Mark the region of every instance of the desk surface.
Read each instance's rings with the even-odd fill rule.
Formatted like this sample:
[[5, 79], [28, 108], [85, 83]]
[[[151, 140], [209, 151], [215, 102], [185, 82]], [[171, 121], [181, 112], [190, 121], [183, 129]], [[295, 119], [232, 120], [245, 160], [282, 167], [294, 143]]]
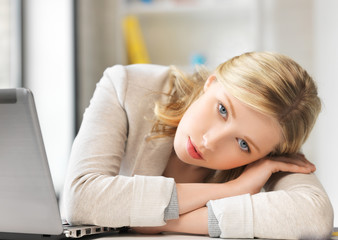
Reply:
[[184, 234], [166, 233], [153, 235], [149, 235], [133, 233], [109, 233], [107, 234], [100, 235], [94, 236], [90, 236], [82, 238], [83, 239], [87, 239], [96, 240], [94, 239], [101, 240], [115, 240], [118, 238], [120, 238], [124, 240], [134, 240], [138, 239], [139, 240], [146, 239], [157, 240], [161, 239], [170, 240], [191, 240], [195, 239], [200, 240], [205, 239], [203, 240], [210, 239], [214, 239], [207, 236], [194, 235]]
[[[109, 233], [111, 234], [107, 234], [96, 236], [90, 236], [82, 238], [84, 240], [84, 239], [97, 240], [116, 240], [117, 238], [121, 238], [124, 240], [141, 240], [145, 239], [158, 240], [204, 240], [210, 239], [208, 240], [213, 240], [216, 238], [211, 238], [207, 236], [194, 235], [184, 234], [166, 233], [153, 235], [148, 235], [133, 233], [112, 233], [114, 234]], [[338, 236], [333, 236], [329, 239], [338, 239]], [[232, 239], [227, 239], [227, 240], [231, 240]], [[246, 239], [242, 239], [240, 240], [244, 240]], [[269, 239], [264, 239], [267, 240]]]
[[[111, 234], [107, 234], [96, 236], [90, 236], [82, 238], [84, 240], [84, 239], [97, 240], [116, 240], [117, 238], [125, 240], [143, 240], [147, 239], [154, 240], [210, 240], [221, 239], [219, 238], [211, 238], [207, 236], [196, 235], [184, 234], [166, 233], [153, 235], [149, 235], [133, 233], [113, 233]], [[226, 239], [229, 240], [240, 240], [238, 239]], [[239, 239], [242, 240], [247, 240], [245, 239]], [[249, 240], [253, 240], [251, 239], [246, 239]], [[269, 239], [264, 239], [267, 240]]]

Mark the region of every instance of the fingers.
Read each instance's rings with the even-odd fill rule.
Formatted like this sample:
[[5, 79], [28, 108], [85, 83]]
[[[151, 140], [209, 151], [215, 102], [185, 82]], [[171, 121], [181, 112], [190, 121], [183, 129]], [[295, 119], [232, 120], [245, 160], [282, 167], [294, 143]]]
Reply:
[[305, 169], [311, 171], [309, 172], [314, 172], [316, 169], [315, 165], [306, 159], [306, 157], [302, 154], [298, 153], [290, 156], [281, 156], [270, 158], [271, 161], [281, 162], [291, 164], [296, 166], [292, 168], [296, 169], [297, 167], [298, 165], [299, 169], [303, 170]]
[[278, 161], [272, 161], [273, 167], [273, 172], [275, 173], [280, 171], [285, 172], [302, 173], [306, 174], [314, 172], [316, 170], [314, 165], [310, 165], [308, 164], [302, 165], [293, 163]]

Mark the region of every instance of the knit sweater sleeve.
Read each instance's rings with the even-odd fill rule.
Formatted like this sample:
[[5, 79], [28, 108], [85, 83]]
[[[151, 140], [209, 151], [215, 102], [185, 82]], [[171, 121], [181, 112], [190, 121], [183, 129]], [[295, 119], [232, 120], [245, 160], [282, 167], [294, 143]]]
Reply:
[[253, 195], [248, 194], [211, 201], [208, 202], [209, 214], [209, 232], [213, 237], [230, 238], [250, 238], [287, 239], [328, 239], [331, 233], [333, 225], [333, 210], [327, 194], [314, 174], [300, 174], [278, 173], [273, 175], [266, 185], [266, 191]]
[[[159, 226], [165, 224], [165, 219], [170, 219], [165, 212], [175, 211], [175, 204], [168, 204], [175, 201], [175, 183], [173, 179], [159, 176], [150, 176], [140, 175], [128, 176], [119, 174], [122, 160], [125, 155], [126, 144], [129, 134], [130, 124], [124, 104], [125, 99], [128, 88], [127, 73], [124, 67], [116, 66], [107, 70], [98, 84], [89, 107], [86, 109], [81, 127], [73, 145], [64, 188], [63, 199], [63, 214], [70, 224], [91, 224], [110, 227], [135, 226]], [[141, 115], [139, 119], [143, 119]]]

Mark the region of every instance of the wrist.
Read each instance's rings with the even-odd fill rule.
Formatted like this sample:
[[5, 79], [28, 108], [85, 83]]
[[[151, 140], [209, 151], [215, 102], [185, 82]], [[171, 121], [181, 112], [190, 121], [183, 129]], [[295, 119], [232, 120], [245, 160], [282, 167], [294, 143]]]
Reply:
[[207, 235], [208, 233], [208, 218], [207, 207], [203, 207], [201, 208], [182, 215], [180, 215], [179, 219], [169, 220], [166, 225], [161, 227], [162, 231], [165, 232], [178, 232], [183, 233], [198, 234]]
[[174, 219], [166, 221], [166, 224], [162, 226], [161, 227], [161, 232], [178, 232], [178, 226], [177, 228], [179, 221], [179, 217], [178, 219]]
[[252, 195], [257, 193], [261, 190], [258, 185], [252, 184], [252, 180], [244, 179], [243, 179], [240, 177], [237, 178], [228, 182], [234, 194], [231, 196], [236, 196], [245, 194], [249, 194]]
[[178, 198], [179, 208], [179, 214], [181, 215], [203, 207], [204, 207], [209, 200], [218, 199], [222, 198], [227, 197], [227, 192], [225, 186], [221, 183], [184, 183], [182, 184], [176, 184]]
[[[248, 193], [248, 185], [240, 179], [238, 178], [237, 178], [230, 181], [223, 183], [222, 184], [223, 189], [222, 190], [222, 194], [223, 196], [217, 199], [219, 199], [229, 197], [236, 196]], [[215, 199], [210, 199], [213, 200]]]

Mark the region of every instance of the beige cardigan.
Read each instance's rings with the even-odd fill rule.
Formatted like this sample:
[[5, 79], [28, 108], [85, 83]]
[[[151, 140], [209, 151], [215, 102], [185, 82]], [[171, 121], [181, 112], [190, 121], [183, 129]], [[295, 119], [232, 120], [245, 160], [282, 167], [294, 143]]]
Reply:
[[[92, 224], [111, 227], [132, 226], [159, 226], [165, 224], [164, 213], [175, 190], [175, 181], [171, 178], [161, 177], [172, 150], [173, 143], [171, 138], [145, 141], [152, 127], [153, 108], [154, 102], [160, 95], [156, 93], [164, 90], [167, 82], [169, 67], [154, 65], [138, 65], [122, 66], [118, 65], [106, 70], [101, 80], [98, 84], [89, 106], [86, 110], [80, 130], [73, 144], [63, 196], [65, 217], [71, 224]], [[221, 237], [228, 238], [297, 238], [312, 237], [323, 238], [330, 234], [333, 222], [333, 212], [331, 204], [326, 193], [314, 174], [285, 174], [281, 173], [273, 176], [269, 181], [265, 192], [253, 195], [245, 195], [210, 201], [208, 205], [213, 212], [221, 232]]]

